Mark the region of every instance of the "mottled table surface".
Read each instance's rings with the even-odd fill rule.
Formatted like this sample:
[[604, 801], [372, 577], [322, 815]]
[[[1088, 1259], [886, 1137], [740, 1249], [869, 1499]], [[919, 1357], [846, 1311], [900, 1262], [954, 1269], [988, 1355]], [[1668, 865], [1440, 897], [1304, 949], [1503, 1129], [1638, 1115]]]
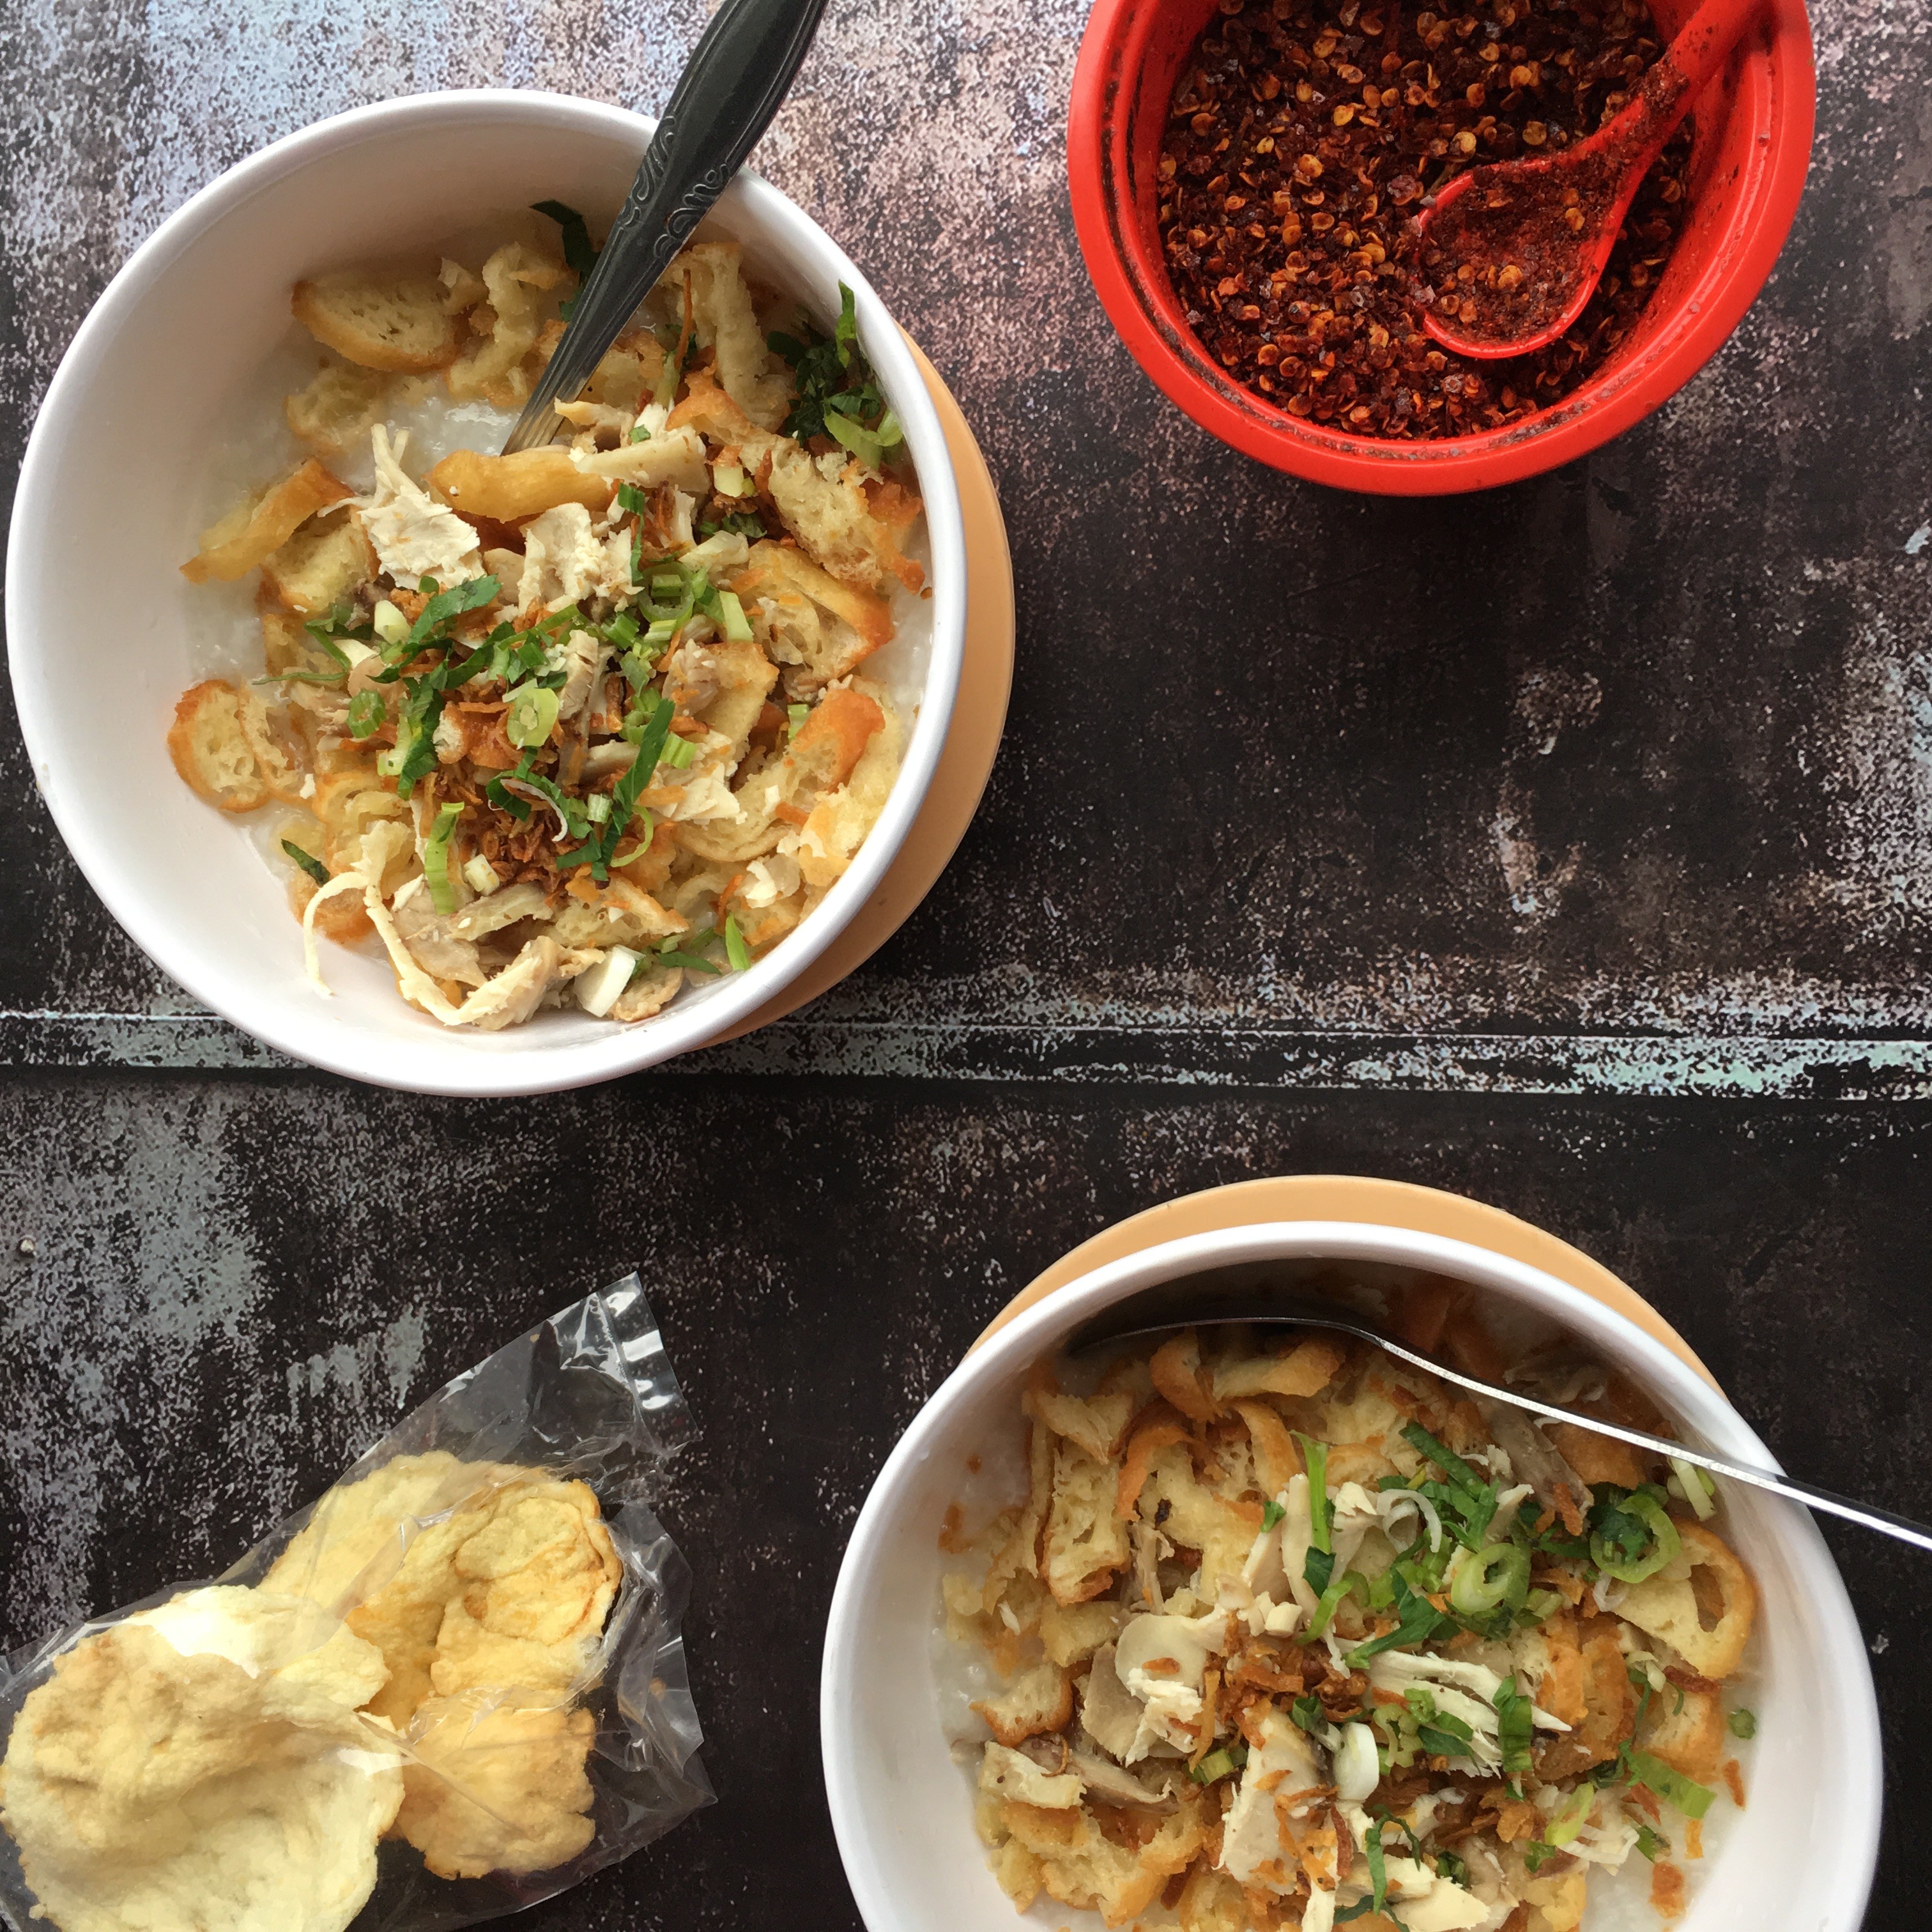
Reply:
[[[815, 1683], [822, 1618], [844, 1536], [890, 1442], [986, 1317], [1042, 1266], [1115, 1217], [1194, 1186], [1272, 1172], [1364, 1171], [1468, 1191], [1554, 1228], [1624, 1275], [1680, 1326], [1781, 1454], [1821, 1481], [1932, 1516], [1924, 1256], [1932, 1244], [1932, 704], [1924, 380], [1932, 260], [1932, 43], [1924, 0], [1832, 0], [1817, 14], [1821, 115], [1810, 189], [1780, 268], [1735, 339], [1672, 404], [1587, 462], [1494, 496], [1409, 504], [1342, 496], [1280, 478], [1223, 451], [1160, 400], [1108, 332], [1073, 246], [1061, 148], [1079, 4], [838, 0], [800, 86], [756, 158], [857, 257], [958, 393], [999, 480], [1012, 535], [1022, 621], [1012, 722], [980, 820], [928, 904], [863, 972], [793, 1021], [650, 1076], [545, 1101], [466, 1106], [368, 1091], [289, 1066], [200, 1012], [123, 939], [64, 855], [10, 729], [0, 730], [0, 1643], [223, 1564], [415, 1399], [558, 1304], [635, 1262], [652, 1286], [704, 1431], [665, 1505], [700, 1576], [689, 1634], [719, 1804], [652, 1851], [530, 1919], [544, 1929], [852, 1926], [817, 1774]], [[655, 106], [699, 23], [664, 0], [14, 0], [0, 18], [0, 460], [8, 479], [57, 357], [106, 278], [158, 220], [226, 165], [319, 116], [401, 92], [479, 83], [546, 87]], [[1904, 1780], [1928, 1724], [1927, 1570], [1894, 1547], [1832, 1532], [1872, 1649], [1894, 1768], [1874, 1927], [1923, 1923], [1932, 1802]]]

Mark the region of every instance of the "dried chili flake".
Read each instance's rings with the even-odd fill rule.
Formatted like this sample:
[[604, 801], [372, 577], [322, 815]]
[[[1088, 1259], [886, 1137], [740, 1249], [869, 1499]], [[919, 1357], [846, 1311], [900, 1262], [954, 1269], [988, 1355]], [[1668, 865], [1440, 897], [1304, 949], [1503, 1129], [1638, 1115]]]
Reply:
[[1640, 185], [1590, 304], [1560, 340], [1528, 356], [1486, 361], [1445, 354], [1422, 330], [1431, 302], [1449, 314], [1496, 294], [1419, 258], [1418, 218], [1430, 196], [1464, 169], [1532, 152], [1559, 152], [1612, 118], [1663, 50], [1654, 21], [1641, 0], [1504, 0], [1468, 14], [1358, 8], [1358, 0], [1222, 0], [1178, 82], [1161, 166], [1160, 230], [1170, 272], [1188, 322], [1219, 365], [1297, 417], [1363, 435], [1419, 441], [1492, 430], [1553, 406], [1604, 365], [1627, 338], [1659, 281], [1683, 223], [1691, 129], [1682, 127]]

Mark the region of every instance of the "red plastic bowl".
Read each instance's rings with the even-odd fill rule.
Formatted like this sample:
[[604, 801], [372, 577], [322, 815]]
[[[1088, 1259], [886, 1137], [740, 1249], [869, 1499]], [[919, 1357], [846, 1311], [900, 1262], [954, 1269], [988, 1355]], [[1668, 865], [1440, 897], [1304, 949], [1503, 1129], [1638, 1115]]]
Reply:
[[[1362, 492], [1415, 496], [1492, 488], [1553, 468], [1603, 444], [1666, 400], [1714, 353], [1744, 314], [1770, 272], [1797, 208], [1806, 172], [1815, 116], [1815, 74], [1804, 0], [1766, 0], [1765, 20], [1695, 106], [1688, 218], [1658, 288], [1615, 358], [1558, 405], [1498, 430], [1431, 442], [1399, 442], [1350, 435], [1297, 418], [1232, 380], [1186, 326], [1168, 277], [1156, 226], [1156, 173], [1170, 100], [1188, 51], [1216, 8], [1216, 0], [1096, 0], [1073, 77], [1069, 130], [1070, 178], [1076, 227], [1089, 273], [1108, 316], [1142, 369], [1197, 423], [1242, 452], [1304, 478]], [[1695, 0], [1652, 0], [1660, 28], [1673, 34], [1692, 12]]]

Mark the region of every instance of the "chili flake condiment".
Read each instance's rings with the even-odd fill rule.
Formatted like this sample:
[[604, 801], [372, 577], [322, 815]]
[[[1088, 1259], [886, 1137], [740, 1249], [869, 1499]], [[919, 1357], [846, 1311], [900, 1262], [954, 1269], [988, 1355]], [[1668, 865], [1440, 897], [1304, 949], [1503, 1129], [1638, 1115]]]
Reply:
[[1168, 268], [1190, 327], [1232, 377], [1295, 416], [1360, 435], [1420, 440], [1492, 430], [1555, 404], [1605, 364], [1628, 336], [1660, 278], [1682, 226], [1691, 129], [1681, 127], [1638, 189], [1597, 291], [1577, 321], [1557, 343], [1528, 356], [1486, 361], [1445, 352], [1422, 330], [1430, 304], [1452, 315], [1474, 294], [1459, 268], [1418, 260], [1417, 219], [1427, 198], [1467, 168], [1569, 146], [1615, 116], [1664, 49], [1642, 0], [1500, 0], [1472, 13], [1405, 12], [1390, 0], [1222, 0], [1177, 85], [1160, 170], [1159, 220]]

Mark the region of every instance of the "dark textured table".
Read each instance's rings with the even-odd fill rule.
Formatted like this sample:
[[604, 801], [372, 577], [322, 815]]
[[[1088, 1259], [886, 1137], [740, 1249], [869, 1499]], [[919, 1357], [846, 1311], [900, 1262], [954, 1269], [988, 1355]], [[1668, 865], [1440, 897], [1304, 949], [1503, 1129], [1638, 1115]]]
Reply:
[[[689, 1636], [719, 1804], [652, 1851], [527, 1922], [545, 1930], [853, 1926], [820, 1790], [814, 1695], [822, 1618], [845, 1532], [893, 1438], [986, 1318], [1037, 1270], [1108, 1222], [1174, 1192], [1263, 1172], [1357, 1170], [1463, 1190], [1548, 1226], [1617, 1270], [1676, 1321], [1781, 1454], [1820, 1481], [1932, 1517], [1924, 1256], [1932, 1243], [1932, 701], [1924, 382], [1932, 281], [1932, 49], [1925, 0], [1837, 0], [1818, 17], [1821, 128], [1809, 192], [1778, 273], [1724, 354], [1665, 410], [1583, 464], [1496, 495], [1418, 504], [1354, 500], [1283, 480], [1221, 450], [1162, 403], [1110, 336], [1073, 248], [1060, 142], [1081, 8], [842, 1], [758, 160], [857, 256], [960, 394], [1000, 483], [1015, 549], [1022, 632], [1009, 736], [980, 819], [940, 887], [898, 939], [847, 986], [766, 1034], [615, 1086], [544, 1100], [467, 1106], [368, 1091], [287, 1065], [199, 1011], [122, 938], [63, 852], [10, 730], [0, 730], [0, 1643], [222, 1564], [415, 1399], [554, 1306], [635, 1262], [652, 1286], [704, 1432], [665, 1507], [700, 1574]], [[52, 367], [106, 277], [158, 219], [225, 165], [320, 115], [399, 92], [470, 83], [545, 86], [652, 106], [698, 25], [662, 0], [413, 6], [399, 0], [28, 0], [0, 16], [0, 452], [9, 478]], [[1829, 1529], [1869, 1637], [1894, 1772], [1874, 1928], [1924, 1924], [1932, 1803], [1906, 1781], [1928, 1724], [1927, 1569], [1899, 1548]]]

